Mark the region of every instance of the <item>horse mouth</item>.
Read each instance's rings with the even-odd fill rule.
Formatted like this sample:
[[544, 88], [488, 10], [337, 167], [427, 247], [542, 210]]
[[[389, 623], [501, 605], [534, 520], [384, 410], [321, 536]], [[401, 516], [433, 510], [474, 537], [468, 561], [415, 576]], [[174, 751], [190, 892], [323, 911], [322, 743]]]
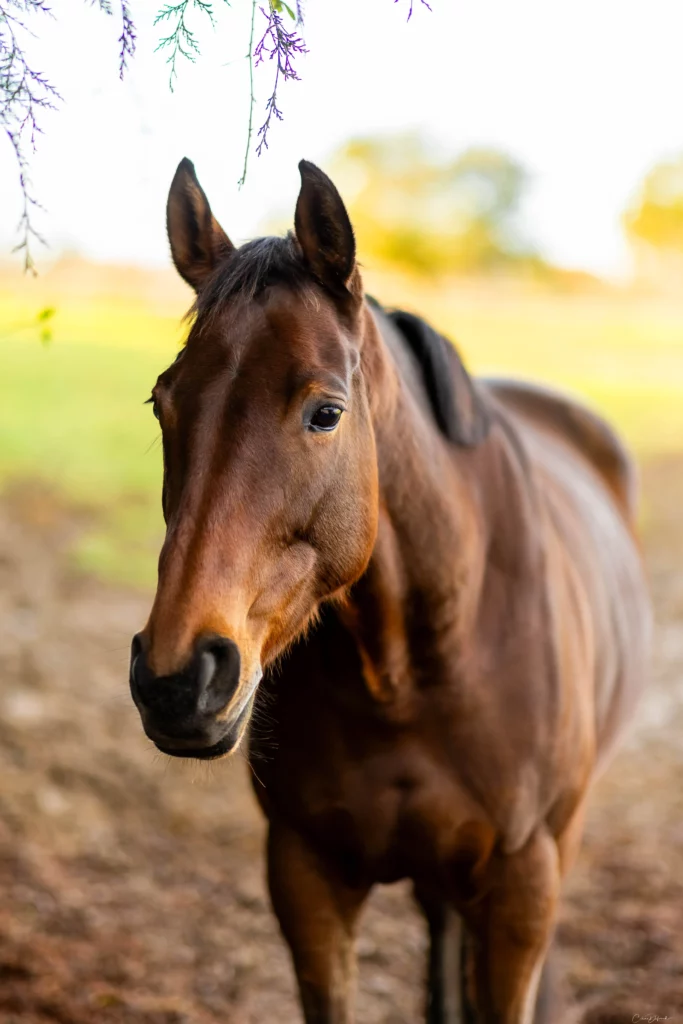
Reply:
[[178, 748], [166, 747], [160, 743], [155, 741], [158, 750], [166, 755], [178, 758], [185, 758], [201, 760], [212, 760], [220, 758], [231, 752], [235, 748], [236, 744], [231, 731], [229, 734], [209, 747], [186, 748], [182, 747]]
[[233, 723], [228, 728], [224, 736], [213, 744], [205, 746], [192, 746], [188, 744], [181, 744], [177, 746], [167, 746], [162, 740], [154, 739], [155, 745], [159, 751], [171, 757], [201, 760], [214, 760], [224, 757], [237, 749], [245, 733], [253, 702], [253, 695]]

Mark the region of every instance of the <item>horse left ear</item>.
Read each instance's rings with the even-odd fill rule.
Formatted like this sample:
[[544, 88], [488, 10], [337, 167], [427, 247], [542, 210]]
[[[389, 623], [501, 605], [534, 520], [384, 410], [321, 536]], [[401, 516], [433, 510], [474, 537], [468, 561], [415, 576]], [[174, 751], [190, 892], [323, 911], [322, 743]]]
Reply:
[[197, 292], [217, 263], [233, 251], [234, 246], [213, 215], [207, 198], [196, 176], [194, 166], [189, 159], [184, 158], [178, 166], [170, 188], [167, 205], [167, 229], [174, 263], [179, 273]]
[[321, 283], [334, 291], [348, 290], [355, 291], [352, 280], [356, 268], [355, 261], [356, 248], [354, 234], [348, 214], [340, 195], [330, 178], [313, 163], [303, 160], [299, 164], [301, 179], [301, 188], [296, 207], [295, 218], [295, 232], [307, 264], [314, 275]]

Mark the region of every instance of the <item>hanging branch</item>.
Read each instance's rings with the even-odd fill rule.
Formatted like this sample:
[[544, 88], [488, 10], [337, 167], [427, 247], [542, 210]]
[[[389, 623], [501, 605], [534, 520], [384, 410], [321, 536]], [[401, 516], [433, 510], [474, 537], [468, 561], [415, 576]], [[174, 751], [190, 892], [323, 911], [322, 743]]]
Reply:
[[[23, 207], [18, 228], [20, 240], [15, 249], [24, 251], [25, 270], [35, 270], [30, 244], [33, 239], [43, 240], [32, 222], [32, 213], [41, 207], [30, 189], [30, 155], [35, 151], [37, 135], [42, 131], [37, 121], [44, 111], [53, 110], [62, 97], [43, 73], [31, 66], [24, 50], [22, 34], [32, 35], [26, 19], [39, 14], [53, 17], [47, 0], [0, 0], [0, 130], [6, 134], [12, 147], [18, 168]], [[243, 169], [239, 184], [244, 185], [252, 141], [255, 102], [254, 68], [274, 61], [275, 72], [272, 90], [265, 106], [265, 119], [257, 133], [256, 153], [259, 157], [268, 146], [273, 119], [280, 121], [284, 118], [279, 105], [279, 90], [285, 81], [301, 79], [294, 65], [295, 58], [308, 52], [299, 28], [303, 23], [303, 0], [292, 0], [294, 10], [283, 0], [267, 0], [267, 7], [258, 7], [267, 22], [260, 41], [254, 46], [257, 0], [251, 0], [252, 6], [248, 56], [250, 91], [248, 128]], [[153, 24], [168, 27], [168, 33], [159, 40], [156, 50], [167, 51], [166, 59], [169, 66], [169, 84], [172, 91], [178, 74], [177, 64], [182, 57], [194, 63], [200, 53], [198, 38], [188, 24], [188, 14], [198, 8], [215, 26], [214, 5], [218, 0], [166, 0]], [[136, 50], [136, 31], [129, 0], [89, 0], [92, 5], [111, 17], [117, 7], [121, 20], [121, 33], [118, 38], [118, 74], [122, 79]], [[415, 0], [409, 0], [408, 20], [412, 15]], [[284, 16], [291, 18], [293, 25], [291, 30], [286, 27]], [[421, 4], [431, 10], [428, 0], [420, 0]]]
[[[119, 0], [122, 29], [121, 34], [118, 39], [119, 49], [119, 77], [123, 79], [125, 71], [128, 70], [128, 59], [134, 56], [136, 45], [136, 31], [130, 10], [128, 0]], [[112, 0], [90, 0], [92, 6], [96, 6], [105, 14], [113, 16]]]
[[[414, 0], [409, 0], [409, 8], [407, 18], [409, 22], [413, 14]], [[421, 4], [427, 8], [431, 13], [432, 9], [427, 0], [420, 0]], [[394, 4], [400, 1], [398, 0], [394, 0]]]
[[[29, 18], [40, 14], [53, 18], [52, 11], [46, 0], [0, 0], [0, 128], [8, 138], [17, 163], [22, 201], [22, 209], [18, 226], [19, 240], [14, 251], [23, 251], [25, 270], [35, 273], [35, 265], [31, 249], [32, 239], [47, 244], [34, 225], [33, 214], [42, 208], [32, 191], [30, 176], [30, 157], [36, 151], [37, 136], [43, 133], [38, 121], [43, 113], [55, 109], [62, 96], [41, 71], [37, 71], [29, 62], [24, 45], [24, 36], [36, 37], [29, 24]], [[119, 73], [122, 78], [135, 51], [136, 35], [128, 0], [119, 0], [122, 24], [119, 40]], [[94, 4], [106, 14], [113, 15], [111, 0], [93, 0]]]
[[[256, 68], [267, 60], [275, 62], [275, 74], [273, 90], [266, 104], [266, 119], [257, 134], [260, 140], [255, 152], [260, 156], [264, 148], [268, 149], [268, 135], [273, 117], [281, 121], [283, 116], [278, 104], [278, 89], [282, 82], [301, 79], [293, 64], [294, 57], [308, 52], [303, 39], [296, 31], [296, 16], [283, 0], [270, 0], [269, 12], [259, 8], [267, 20], [265, 32], [253, 51]], [[283, 8], [295, 22], [295, 29], [289, 32], [284, 25], [281, 12]]]
[[253, 127], [253, 116], [255, 103], [254, 88], [254, 58], [253, 53], [257, 0], [252, 0], [252, 5], [250, 31], [249, 43], [247, 56], [249, 67], [249, 78], [250, 92], [248, 125], [243, 168], [242, 175], [238, 182], [239, 189], [245, 184], [246, 180]]
[[35, 151], [37, 135], [42, 131], [37, 120], [44, 111], [54, 109], [59, 95], [43, 74], [34, 69], [29, 63], [23, 47], [22, 33], [33, 35], [24, 18], [36, 14], [52, 15], [45, 0], [8, 0], [0, 8], [0, 126], [10, 141], [18, 167], [23, 207], [18, 227], [20, 240], [14, 251], [23, 251], [25, 270], [34, 272], [34, 262], [31, 251], [31, 239], [43, 240], [34, 226], [30, 214], [40, 207], [32, 192], [29, 174], [29, 153]]
[[134, 56], [136, 48], [136, 29], [130, 11], [128, 0], [120, 0], [120, 4], [122, 27], [121, 34], [118, 39], [119, 47], [119, 76], [122, 81], [125, 73], [128, 69], [128, 60]]
[[155, 51], [168, 50], [167, 61], [170, 67], [169, 82], [170, 89], [174, 91], [174, 84], [177, 77], [177, 60], [183, 58], [194, 63], [200, 51], [196, 36], [187, 23], [188, 12], [196, 7], [208, 17], [212, 27], [215, 25], [212, 0], [177, 0], [177, 3], [169, 2], [158, 12], [153, 25], [168, 23], [170, 30], [168, 35], [160, 39]]

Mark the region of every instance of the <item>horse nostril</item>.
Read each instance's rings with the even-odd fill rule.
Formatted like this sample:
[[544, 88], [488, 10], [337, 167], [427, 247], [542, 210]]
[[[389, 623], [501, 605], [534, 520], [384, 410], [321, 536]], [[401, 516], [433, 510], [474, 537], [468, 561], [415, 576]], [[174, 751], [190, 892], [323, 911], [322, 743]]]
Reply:
[[235, 643], [227, 638], [214, 635], [204, 636], [197, 642], [191, 659], [175, 673], [159, 677], [150, 670], [142, 640], [139, 635], [132, 640], [130, 668], [130, 690], [136, 704], [146, 720], [154, 720], [155, 726], [168, 735], [173, 735], [178, 728], [187, 729], [198, 714], [198, 721], [205, 716], [211, 718], [225, 709], [238, 688], [240, 675], [240, 653]]
[[145, 703], [146, 701], [149, 679], [148, 678], [149, 674], [146, 668], [144, 653], [139, 633], [133, 639], [131, 647], [130, 674], [130, 686], [133, 697], [138, 699]]
[[217, 663], [215, 655], [210, 651], [205, 651], [200, 655], [198, 674], [198, 689], [200, 696], [206, 690], [216, 671]]
[[138, 678], [138, 671], [142, 654], [142, 645], [139, 634], [136, 634], [133, 638], [131, 646], [130, 669], [130, 679], [131, 685], [136, 684], [137, 686]]
[[200, 642], [196, 667], [198, 706], [201, 711], [210, 714], [216, 714], [224, 709], [237, 689], [240, 676], [240, 657], [239, 650], [234, 642], [226, 638], [217, 636], [203, 637]]

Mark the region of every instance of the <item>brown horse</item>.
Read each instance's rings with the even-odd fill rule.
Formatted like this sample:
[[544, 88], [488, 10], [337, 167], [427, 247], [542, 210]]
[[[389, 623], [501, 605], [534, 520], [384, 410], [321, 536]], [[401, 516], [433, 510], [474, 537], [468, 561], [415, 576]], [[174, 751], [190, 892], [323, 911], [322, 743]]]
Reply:
[[373, 885], [410, 877], [431, 931], [426, 1018], [432, 1023], [531, 1024], [563, 877], [578, 846], [587, 789], [633, 707], [644, 676], [651, 615], [633, 528], [633, 472], [628, 456], [604, 422], [571, 401], [527, 384], [472, 380], [452, 346], [414, 315], [386, 311], [364, 297], [350, 221], [334, 184], [314, 165], [302, 161], [294, 234], [233, 246], [215, 219], [189, 160], [179, 165], [168, 198], [168, 229], [175, 266], [198, 293], [187, 345], [154, 386], [153, 403], [163, 431], [165, 542], [160, 556], [158, 588], [148, 624], [132, 643], [131, 688], [147, 734], [167, 755], [220, 758], [243, 741], [255, 703], [264, 700], [269, 735], [252, 728], [248, 743], [257, 764], [256, 793], [269, 822], [268, 876], [273, 906], [292, 953], [306, 1024], [344, 1024], [352, 1020], [353, 936], [360, 911]]

